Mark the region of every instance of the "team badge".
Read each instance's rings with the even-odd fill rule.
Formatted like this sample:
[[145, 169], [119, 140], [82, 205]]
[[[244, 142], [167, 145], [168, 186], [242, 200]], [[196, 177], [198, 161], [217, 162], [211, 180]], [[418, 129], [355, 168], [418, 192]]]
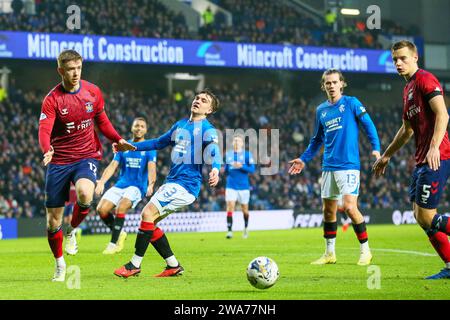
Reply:
[[339, 107], [339, 110], [342, 114], [345, 110], [345, 105], [341, 104]]
[[93, 104], [92, 102], [87, 102], [86, 104], [85, 102], [86, 112], [89, 113], [90, 113], [94, 111]]

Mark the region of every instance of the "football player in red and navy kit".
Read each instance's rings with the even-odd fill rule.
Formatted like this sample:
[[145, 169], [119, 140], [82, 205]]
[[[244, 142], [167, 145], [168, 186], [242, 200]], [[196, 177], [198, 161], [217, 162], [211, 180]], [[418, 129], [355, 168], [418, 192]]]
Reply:
[[93, 197], [96, 179], [97, 163], [102, 157], [102, 147], [94, 128], [94, 124], [110, 140], [121, 145], [123, 149], [134, 149], [134, 147], [121, 137], [113, 127], [104, 110], [104, 101], [100, 89], [96, 86], [81, 79], [82, 58], [75, 50], [67, 50], [60, 53], [57, 60], [58, 64], [58, 73], [62, 78], [62, 82], [50, 91], [43, 101], [39, 124], [39, 144], [44, 155], [43, 162], [44, 166], [48, 165], [45, 188], [45, 203], [47, 214], [48, 239], [50, 247], [56, 260], [56, 270], [52, 281], [65, 281], [66, 267], [62, 251], [63, 233], [61, 227], [65, 203], [68, 199], [71, 181], [75, 185], [77, 196], [70, 227], [68, 231], [68, 245], [65, 252], [72, 255], [77, 253], [75, 233], [75, 228], [81, 223], [88, 213]]
[[416, 166], [412, 177], [409, 194], [413, 205], [415, 217], [418, 223], [425, 231], [431, 243], [445, 264], [445, 268], [438, 273], [426, 279], [450, 279], [450, 244], [448, 238], [450, 231], [450, 222], [448, 216], [437, 214], [437, 207], [450, 173], [450, 143], [447, 131], [449, 116], [444, 100], [442, 87], [434, 75], [418, 67], [418, 55], [416, 46], [408, 41], [401, 41], [394, 44], [392, 48], [392, 55], [395, 66], [400, 76], [404, 77], [407, 82], [403, 94], [403, 124], [393, 140], [380, 159], [374, 163], [373, 170], [377, 176], [384, 174], [387, 165], [391, 157], [414, 135], [416, 146], [415, 160]]

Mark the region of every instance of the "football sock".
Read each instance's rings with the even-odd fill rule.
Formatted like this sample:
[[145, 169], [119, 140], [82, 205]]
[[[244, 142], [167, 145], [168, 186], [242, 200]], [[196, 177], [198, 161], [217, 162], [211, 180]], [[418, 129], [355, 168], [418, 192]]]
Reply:
[[227, 225], [228, 231], [232, 231], [233, 217], [233, 212], [227, 212]]
[[125, 218], [125, 214], [123, 213], [117, 213], [115, 218], [114, 221], [114, 226], [112, 230], [111, 244], [112, 243], [117, 243], [117, 241], [122, 230], [124, 224]]
[[[141, 257], [142, 258], [144, 256], [149, 244], [153, 234], [153, 231], [155, 227], [153, 222], [146, 222], [142, 221], [137, 235], [135, 246], [135, 256]], [[132, 263], [137, 267], [140, 267], [136, 265], [137, 264]], [[139, 264], [140, 266], [140, 261]]]
[[362, 244], [368, 241], [368, 237], [366, 229], [366, 225], [365, 222], [363, 222], [359, 224], [353, 224], [353, 228], [360, 243]]
[[72, 228], [77, 228], [80, 224], [85, 218], [89, 212], [90, 206], [90, 204], [82, 204], [77, 201], [74, 206], [72, 218], [71, 223]]
[[63, 237], [62, 226], [60, 226], [55, 230], [48, 230], [47, 234], [48, 238], [48, 242], [52, 252], [55, 258], [59, 258], [63, 256], [62, 243], [63, 245]]
[[450, 235], [450, 222], [448, 217], [444, 215], [437, 214], [433, 217], [431, 225], [431, 229], [435, 229], [448, 235]]
[[446, 234], [442, 232], [440, 232], [434, 229], [432, 229], [427, 231], [427, 234], [431, 243], [441, 258], [446, 264], [447, 268], [450, 263], [450, 243]]
[[141, 256], [137, 256], [135, 253], [130, 261], [132, 265], [136, 268], [140, 268], [141, 263], [143, 259], [143, 257]]
[[105, 225], [109, 227], [111, 231], [113, 230], [114, 226], [115, 219], [113, 215], [109, 213], [105, 215], [100, 215], [100, 217], [105, 224]]
[[170, 245], [166, 236], [162, 230], [160, 228], [156, 227], [153, 233], [153, 238], [152, 236], [151, 242], [153, 246], [162, 258], [166, 260], [166, 262], [169, 266], [174, 267], [178, 266], [178, 262], [175, 257], [170, 247]]
[[66, 265], [65, 261], [63, 256], [62, 256], [58, 258], [56, 258], [56, 262], [57, 266], [61, 267], [65, 267]]
[[249, 219], [249, 215], [244, 215], [244, 223], [246, 229], [248, 226]]
[[333, 222], [324, 222], [323, 231], [324, 229], [324, 237], [326, 241], [326, 254], [330, 254], [335, 252], [335, 243], [337, 231], [337, 221]]

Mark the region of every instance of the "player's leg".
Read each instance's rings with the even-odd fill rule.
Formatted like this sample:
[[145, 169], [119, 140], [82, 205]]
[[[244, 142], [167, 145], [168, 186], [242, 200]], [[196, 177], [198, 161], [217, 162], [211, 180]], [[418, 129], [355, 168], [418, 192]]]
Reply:
[[59, 165], [49, 164], [46, 174], [45, 189], [46, 198], [45, 202], [47, 221], [47, 230], [48, 242], [56, 261], [55, 272], [52, 281], [56, 281], [60, 282], [65, 280], [66, 266], [63, 255], [63, 238], [62, 223], [65, 203], [69, 197], [71, 167], [67, 165]]
[[322, 173], [321, 194], [323, 205], [323, 212], [324, 218], [323, 231], [326, 247], [325, 253], [317, 260], [314, 261], [310, 264], [316, 264], [320, 265], [327, 264], [332, 264], [336, 263], [335, 245], [337, 230], [337, 220], [336, 216], [337, 206], [337, 201], [340, 195], [333, 173], [329, 171], [325, 171]]
[[63, 217], [64, 207], [58, 207], [56, 208], [46, 208], [47, 224], [47, 230], [48, 242], [55, 259], [56, 264], [55, 271], [52, 281], [61, 282], [65, 281], [66, 265], [63, 255], [63, 240], [62, 221]]
[[123, 229], [126, 213], [133, 207], [133, 203], [129, 198], [123, 197], [120, 201], [116, 209], [116, 213], [115, 220], [110, 243], [115, 245], [115, 252], [117, 253], [123, 250], [125, 239], [126, 241], [127, 233]]
[[413, 206], [415, 217], [418, 223], [425, 231], [432, 245], [441, 258], [445, 262], [445, 267], [438, 273], [427, 278], [428, 279], [450, 279], [450, 245], [448, 238], [450, 226], [448, 217], [437, 213], [437, 207], [441, 196], [445, 187], [448, 178], [450, 161], [445, 161], [441, 161], [441, 165], [437, 171], [430, 169], [428, 165], [421, 166], [414, 171], [413, 179], [410, 191], [411, 200], [415, 201]]
[[360, 243], [360, 257], [357, 264], [363, 266], [370, 264], [372, 259], [372, 255], [370, 250], [367, 231], [366, 223], [362, 214], [359, 210], [357, 205], [357, 201], [358, 197], [354, 195], [350, 195], [346, 194], [343, 198], [344, 209], [349, 218], [351, 219], [354, 231], [358, 240]]
[[239, 193], [238, 200], [241, 206], [242, 214], [243, 212], [244, 224], [244, 229], [243, 236], [244, 238], [248, 238], [248, 234], [249, 214], [249, 205], [250, 191], [248, 190], [241, 190], [237, 193]]
[[154, 232], [155, 228], [155, 224], [154, 223], [159, 216], [159, 210], [153, 203], [149, 202], [143, 209], [141, 215], [141, 221], [140, 225], [136, 239], [135, 246], [135, 252], [133, 256], [130, 261], [119, 269], [115, 270], [114, 274], [120, 277], [127, 278], [131, 276], [135, 276], [139, 274], [141, 270], [141, 265], [142, 261]]
[[228, 231], [226, 237], [227, 239], [231, 239], [233, 234], [232, 233], [233, 217], [233, 213], [235, 209], [235, 205], [237, 200], [237, 191], [233, 189], [227, 188], [225, 192], [225, 196], [227, 215], [227, 229]]
[[345, 232], [347, 231], [352, 221], [351, 220], [347, 215], [345, 212], [345, 210], [343, 204], [343, 196], [341, 196], [338, 200], [338, 204], [337, 211], [341, 217], [342, 227], [342, 231]]
[[[99, 215], [101, 219], [108, 228], [110, 229], [111, 233], [112, 233], [114, 229], [115, 219], [114, 215], [110, 212], [116, 207], [116, 204], [105, 197], [106, 193], [105, 194], [101, 199], [97, 206], [96, 211]], [[105, 254], [115, 254], [116, 245], [114, 242], [112, 245], [110, 242], [102, 253]]]

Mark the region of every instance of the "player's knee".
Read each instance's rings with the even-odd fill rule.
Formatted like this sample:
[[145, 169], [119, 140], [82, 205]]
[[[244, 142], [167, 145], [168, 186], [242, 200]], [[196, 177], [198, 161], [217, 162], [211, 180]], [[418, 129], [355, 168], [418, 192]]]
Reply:
[[102, 217], [104, 217], [108, 215], [109, 213], [107, 209], [101, 205], [99, 204], [96, 209], [97, 213]]
[[331, 221], [335, 219], [335, 213], [331, 211], [333, 210], [327, 210], [329, 209], [325, 208], [323, 214], [324, 212], [324, 220], [327, 221]]

